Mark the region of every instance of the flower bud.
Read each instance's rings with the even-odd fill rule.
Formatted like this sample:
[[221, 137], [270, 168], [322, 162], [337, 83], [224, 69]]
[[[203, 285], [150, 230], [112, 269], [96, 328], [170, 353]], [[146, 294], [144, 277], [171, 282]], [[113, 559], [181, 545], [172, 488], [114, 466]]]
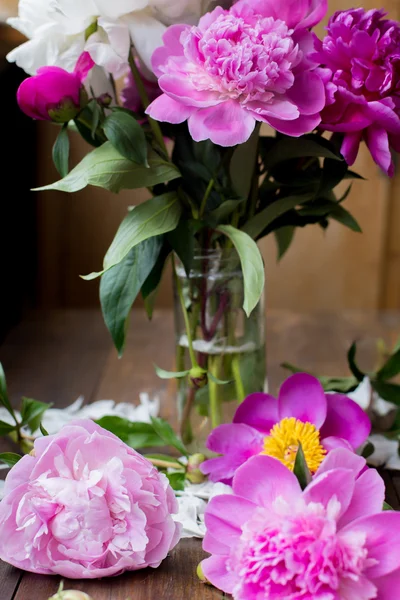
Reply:
[[49, 600], [92, 600], [92, 598], [87, 594], [81, 591], [75, 590], [67, 590], [63, 591], [61, 590], [51, 597]]
[[196, 484], [201, 483], [205, 481], [206, 477], [200, 470], [200, 466], [206, 459], [204, 454], [197, 453], [189, 457], [187, 466], [186, 477], [191, 483]]
[[73, 73], [68, 72], [60, 67], [41, 67], [35, 76], [25, 79], [18, 90], [17, 98], [20, 108], [30, 117], [40, 120], [49, 120], [59, 123], [66, 123], [75, 118], [88, 102], [88, 96], [83, 83], [94, 64], [88, 53], [84, 52], [81, 56]]
[[197, 567], [196, 572], [198, 578], [201, 582], [205, 584], [209, 584], [210, 583], [205, 576], [203, 572], [202, 566], [202, 562], [200, 562]]
[[98, 104], [103, 107], [106, 108], [107, 108], [111, 105], [112, 101], [112, 98], [110, 94], [108, 93], [102, 93], [97, 99]]
[[206, 371], [200, 367], [193, 367], [189, 374], [189, 384], [192, 388], [196, 389], [200, 389], [206, 386], [208, 382], [208, 377]]

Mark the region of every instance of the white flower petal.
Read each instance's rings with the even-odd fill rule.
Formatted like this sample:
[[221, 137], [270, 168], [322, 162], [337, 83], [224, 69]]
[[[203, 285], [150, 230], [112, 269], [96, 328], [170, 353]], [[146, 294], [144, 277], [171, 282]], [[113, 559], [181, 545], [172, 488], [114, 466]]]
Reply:
[[125, 23], [115, 22], [101, 18], [98, 20], [99, 30], [95, 33], [87, 40], [85, 48], [89, 53], [96, 64], [103, 67], [117, 79], [123, 76], [129, 69], [129, 65], [128, 60], [130, 48], [130, 38], [129, 31]]
[[147, 68], [152, 71], [151, 64], [151, 57], [156, 48], [162, 46], [162, 37], [167, 28], [152, 16], [149, 11], [142, 11], [137, 13], [133, 13], [128, 17], [126, 17], [126, 22], [129, 28], [131, 38], [137, 52]]

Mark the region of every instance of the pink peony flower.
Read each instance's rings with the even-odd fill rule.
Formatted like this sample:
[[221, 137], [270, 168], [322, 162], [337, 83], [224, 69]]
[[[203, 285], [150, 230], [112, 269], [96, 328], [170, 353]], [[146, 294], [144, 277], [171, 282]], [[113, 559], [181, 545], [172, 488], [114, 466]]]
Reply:
[[27, 455], [11, 470], [6, 480], [5, 496], [0, 505], [0, 558], [19, 568], [36, 573], [55, 574], [70, 578], [98, 578], [149, 567], [157, 567], [179, 540], [180, 527], [172, 519], [171, 513], [177, 512], [176, 499], [166, 477], [158, 472], [145, 458], [90, 420], [81, 420], [65, 426], [58, 434], [41, 438], [35, 442], [35, 456]]
[[315, 378], [306, 374], [297, 374], [288, 378], [281, 387], [278, 399], [263, 393], [255, 393], [246, 398], [236, 411], [232, 424], [224, 424], [213, 430], [207, 441], [207, 449], [222, 455], [204, 462], [201, 466], [202, 473], [209, 475], [210, 481], [219, 481], [230, 484], [237, 469], [254, 455], [263, 454], [275, 457], [287, 467], [293, 470], [299, 443], [301, 443], [309, 469], [315, 473], [329, 451], [338, 447], [344, 447], [350, 450], [355, 450], [364, 443], [371, 430], [371, 423], [365, 412], [351, 399], [341, 394], [325, 394], [320, 382]]
[[320, 122], [320, 112], [325, 105], [324, 85], [314, 63], [308, 56], [312, 46], [312, 36], [306, 28], [321, 19], [326, 9], [326, 1], [306, 0], [284, 0], [278, 4], [270, 0], [241, 0], [228, 11], [219, 7], [201, 18], [198, 26], [174, 25], [168, 29], [163, 38], [165, 46], [155, 50], [152, 59], [153, 70], [159, 78], [159, 85], [164, 93], [150, 105], [146, 112], [154, 119], [176, 124], [188, 120], [189, 131], [195, 142], [209, 139], [220, 146], [233, 146], [249, 139], [257, 122], [265, 122], [284, 134], [299, 136], [314, 129]]
[[327, 107], [323, 110], [321, 128], [330, 131], [345, 133], [341, 151], [349, 165], [353, 164], [357, 156], [361, 140], [365, 141], [376, 163], [392, 177], [394, 170], [390, 147], [400, 152], [400, 24], [386, 19], [384, 11], [359, 8], [336, 13], [329, 21], [327, 36], [321, 41], [315, 38], [316, 53], [312, 57], [321, 63], [327, 91]]
[[37, 75], [30, 77], [23, 81], [17, 92], [17, 100], [20, 107], [28, 116], [40, 120], [50, 120], [62, 123], [73, 120], [87, 103], [88, 99], [83, 83], [94, 64], [88, 53], [84, 52], [79, 59], [73, 73], [58, 67], [43, 67], [38, 70]]
[[296, 477], [277, 460], [267, 456], [254, 457], [238, 470], [233, 481], [233, 495], [221, 495], [211, 500], [205, 512], [206, 534], [202, 548], [213, 555], [202, 562], [202, 573], [211, 583], [237, 600], [371, 600], [392, 600], [400, 595], [400, 513], [392, 511], [382, 512], [384, 497], [384, 483], [376, 470], [366, 469], [366, 460], [344, 449], [338, 449], [331, 452], [321, 466], [312, 482], [302, 491]]

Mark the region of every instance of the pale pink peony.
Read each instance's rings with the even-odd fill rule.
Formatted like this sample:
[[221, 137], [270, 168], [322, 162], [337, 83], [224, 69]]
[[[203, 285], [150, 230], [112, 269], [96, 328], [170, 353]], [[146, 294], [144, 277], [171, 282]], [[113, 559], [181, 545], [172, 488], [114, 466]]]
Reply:
[[324, 85], [316, 69], [317, 65], [308, 56], [313, 44], [311, 33], [305, 28], [314, 24], [322, 18], [326, 9], [326, 2], [300, 1], [298, 10], [294, 10], [293, 0], [285, 0], [279, 3], [279, 12], [275, 1], [241, 0], [228, 11], [218, 7], [200, 19], [199, 26], [173, 25], [163, 36], [164, 46], [155, 51], [152, 58], [153, 70], [158, 77], [160, 87], [164, 93], [149, 106], [147, 113], [154, 119], [176, 124], [188, 120], [189, 131], [195, 142], [209, 139], [220, 146], [233, 146], [249, 139], [257, 122], [266, 122], [280, 132], [297, 137], [311, 131], [320, 123], [320, 112], [325, 105]]
[[266, 456], [253, 457], [238, 470], [233, 481], [233, 495], [222, 495], [211, 500], [206, 510], [205, 519], [207, 531], [202, 547], [213, 555], [202, 563], [203, 574], [214, 585], [225, 592], [233, 594], [234, 600], [386, 600], [398, 599], [400, 591], [400, 513], [391, 511], [382, 512], [384, 496], [384, 482], [376, 471], [366, 469], [366, 460], [345, 449], [337, 449], [332, 451], [322, 464], [312, 482], [302, 491], [296, 477], [276, 459]]
[[35, 442], [35, 456], [27, 455], [11, 470], [6, 480], [5, 496], [0, 505], [0, 558], [19, 568], [36, 573], [55, 574], [70, 578], [99, 578], [148, 567], [157, 567], [179, 540], [180, 527], [173, 520], [171, 514], [177, 512], [177, 503], [167, 478], [156, 470], [150, 462], [113, 435], [89, 420], [81, 420], [65, 426], [58, 434], [41, 438]]

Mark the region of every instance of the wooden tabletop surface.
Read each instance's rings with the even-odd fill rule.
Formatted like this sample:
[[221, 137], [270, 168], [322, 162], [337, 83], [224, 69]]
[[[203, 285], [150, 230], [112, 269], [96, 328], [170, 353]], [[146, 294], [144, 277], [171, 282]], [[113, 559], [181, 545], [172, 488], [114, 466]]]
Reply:
[[[17, 407], [22, 395], [63, 407], [69, 405], [82, 394], [87, 402], [103, 399], [136, 403], [140, 391], [165, 391], [162, 412], [162, 417], [174, 419], [174, 408], [171, 394], [156, 377], [152, 365], [156, 363], [166, 369], [172, 369], [174, 352], [172, 315], [168, 312], [157, 312], [152, 323], [148, 323], [142, 313], [135, 313], [131, 319], [130, 334], [124, 359], [118, 360], [102, 321], [98, 311], [62, 311], [31, 314], [11, 332], [0, 349], [0, 358], [7, 376], [10, 396]], [[346, 352], [353, 340], [360, 340], [360, 361], [368, 367], [374, 359], [375, 339], [382, 338], [391, 344], [400, 336], [400, 313], [380, 313], [350, 312], [303, 315], [285, 311], [269, 311], [267, 323], [268, 374], [271, 393], [275, 391], [286, 375], [279, 365], [286, 360], [313, 372], [332, 376], [347, 374]], [[88, 593], [96, 600], [208, 600], [222, 598], [221, 593], [198, 582], [195, 572], [197, 564], [203, 557], [200, 540], [189, 539], [181, 542], [159, 569], [141, 571], [99, 581], [65, 581], [65, 589], [79, 589]], [[0, 600], [46, 600], [58, 590], [59, 578], [26, 574], [0, 561]], [[400, 510], [400, 474], [384, 473], [387, 489], [387, 501], [394, 507]]]

